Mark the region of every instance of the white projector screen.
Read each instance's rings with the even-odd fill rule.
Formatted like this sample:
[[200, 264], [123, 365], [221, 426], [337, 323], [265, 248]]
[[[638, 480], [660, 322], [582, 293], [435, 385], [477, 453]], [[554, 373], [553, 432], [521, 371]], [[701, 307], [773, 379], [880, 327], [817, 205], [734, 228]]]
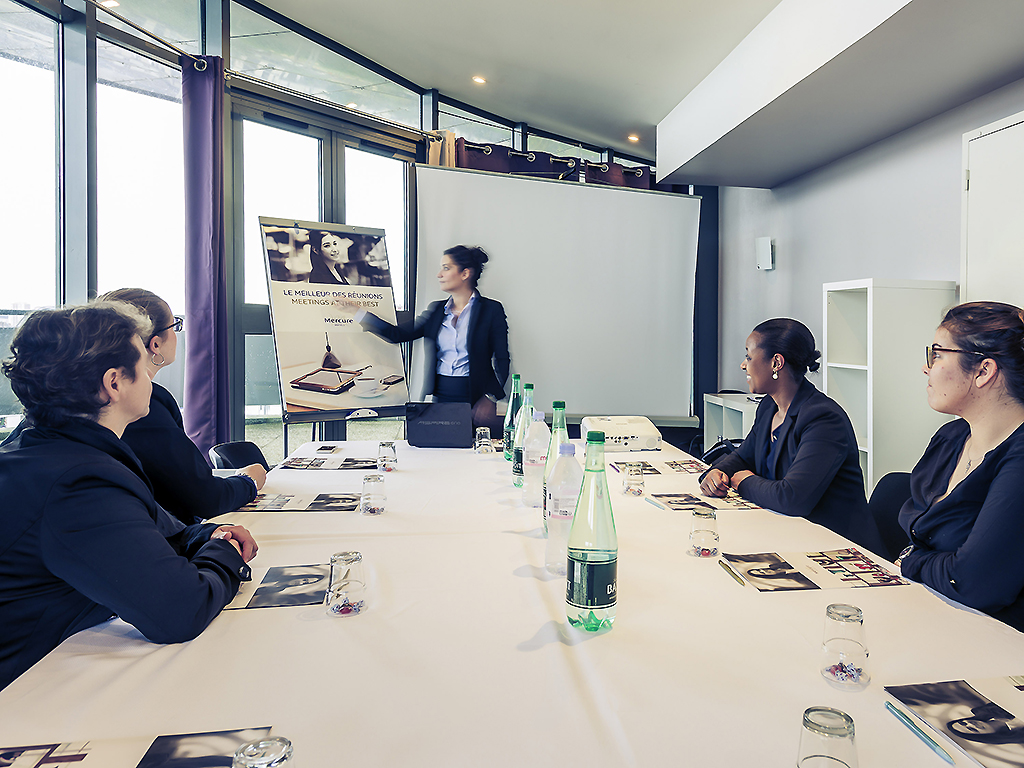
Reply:
[[[699, 198], [688, 196], [416, 165], [417, 241], [416, 311], [445, 296], [438, 288], [436, 276], [442, 251], [456, 244], [479, 245], [491, 256], [479, 284], [480, 293], [503, 303], [508, 319], [512, 369], [534, 384], [536, 406], [550, 415], [552, 399], [565, 399], [569, 416], [606, 415], [643, 415], [666, 427], [692, 415], [692, 334]], [[412, 360], [412, 392], [422, 392], [422, 350], [417, 343]]]

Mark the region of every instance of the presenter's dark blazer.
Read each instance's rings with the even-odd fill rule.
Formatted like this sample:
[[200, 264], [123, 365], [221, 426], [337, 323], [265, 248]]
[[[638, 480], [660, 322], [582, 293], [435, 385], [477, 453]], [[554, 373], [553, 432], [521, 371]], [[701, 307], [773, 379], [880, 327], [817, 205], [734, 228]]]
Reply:
[[867, 505], [855, 434], [848, 416], [839, 405], [804, 380], [801, 384], [784, 421], [777, 431], [777, 440], [784, 441], [775, 459], [774, 474], [776, 480], [767, 480], [767, 453], [772, 421], [778, 409], [774, 400], [766, 395], [758, 407], [752, 429], [738, 449], [715, 462], [713, 466], [731, 476], [742, 469], [755, 472], [740, 483], [738, 491], [741, 496], [765, 508], [790, 516], [798, 516], [828, 528], [877, 554], [885, 552], [876, 525]]
[[[505, 396], [504, 385], [508, 377], [510, 366], [507, 319], [501, 303], [477, 294], [470, 317], [470, 326], [468, 339], [469, 377], [471, 403], [475, 403], [486, 394], [502, 400]], [[444, 301], [433, 302], [414, 322], [395, 326], [368, 312], [361, 322], [364, 328], [395, 344], [424, 338], [426, 395], [432, 394], [437, 369], [438, 353], [437, 338], [445, 316]]]

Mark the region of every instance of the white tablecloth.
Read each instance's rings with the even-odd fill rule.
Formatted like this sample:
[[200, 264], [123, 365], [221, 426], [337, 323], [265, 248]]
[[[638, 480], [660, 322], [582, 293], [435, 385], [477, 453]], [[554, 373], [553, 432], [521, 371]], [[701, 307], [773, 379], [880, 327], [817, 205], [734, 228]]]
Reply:
[[[156, 735], [271, 725], [295, 744], [295, 766], [521, 766], [525, 765], [790, 767], [795, 759], [801, 714], [810, 705], [837, 706], [855, 718], [861, 766], [939, 766], [941, 761], [884, 709], [886, 684], [993, 677], [1024, 672], [1024, 635], [986, 616], [944, 602], [920, 585], [765, 594], [738, 584], [714, 561], [687, 556], [690, 513], [666, 510], [621, 494], [619, 476], [609, 471], [619, 543], [618, 614], [612, 631], [594, 636], [569, 628], [564, 617], [564, 580], [546, 573], [539, 510], [524, 508], [504, 458], [461, 451], [418, 449], [398, 443], [399, 468], [387, 476], [388, 510], [378, 519], [351, 513], [235, 513], [224, 518], [247, 526], [259, 540], [260, 552], [252, 564], [257, 579], [269, 566], [326, 562], [336, 550], [361, 550], [368, 570], [369, 606], [362, 616], [329, 618], [319, 606], [225, 611], [195, 642], [171, 646], [152, 645], [119, 620], [77, 634], [0, 693], [0, 746], [113, 739], [144, 746]], [[849, 601], [864, 609], [873, 681], [863, 693], [836, 691], [820, 677], [817, 665], [825, 605]], [[806, 551], [847, 547], [846, 539], [816, 525], [759, 510], [724, 510], [718, 516], [724, 552]], [[273, 470], [265, 492], [358, 492], [364, 471]], [[647, 476], [647, 492], [697, 492], [695, 475]], [[338, 456], [374, 457], [376, 443], [345, 443]], [[686, 456], [668, 449], [641, 455], [653, 464]], [[295, 455], [312, 455], [316, 444], [306, 444]]]

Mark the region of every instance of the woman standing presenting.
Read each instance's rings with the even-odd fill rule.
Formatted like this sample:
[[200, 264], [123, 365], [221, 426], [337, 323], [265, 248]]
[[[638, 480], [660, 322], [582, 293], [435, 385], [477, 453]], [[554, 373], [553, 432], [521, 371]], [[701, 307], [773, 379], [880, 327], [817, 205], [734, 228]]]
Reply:
[[[181, 413], [171, 393], [154, 381], [149, 413], [126, 427], [122, 438], [138, 458], [151, 482], [156, 502], [187, 525], [231, 511], [252, 501], [267, 479], [263, 465], [255, 464], [240, 469], [235, 477], [215, 477], [201, 453], [184, 431]], [[145, 364], [151, 378], [176, 359], [177, 334], [182, 328], [182, 320], [172, 315], [169, 306], [159, 297], [146, 289], [130, 288], [111, 291], [99, 299], [127, 302], [145, 313], [152, 323], [153, 332], [144, 341], [146, 349]]]
[[394, 343], [424, 338], [426, 345], [426, 394], [433, 394], [437, 402], [464, 402], [472, 404], [475, 425], [501, 428], [501, 423], [496, 414], [495, 401], [506, 396], [503, 387], [509, 373], [510, 362], [507, 318], [500, 302], [481, 296], [476, 285], [489, 258], [482, 248], [457, 245], [443, 252], [437, 277], [441, 290], [451, 295], [447, 301], [433, 302], [413, 324], [394, 326], [363, 310], [357, 312], [354, 319], [366, 329]]
[[961, 417], [939, 428], [911, 475], [911, 498], [900, 511], [900, 522], [913, 542], [898, 560], [903, 574], [949, 597], [995, 617], [1024, 632], [1024, 503], [1020, 492], [1024, 469], [1024, 311], [1015, 306], [994, 302], [973, 302], [954, 307], [946, 315], [926, 352], [927, 402], [936, 411]]
[[828, 528], [877, 553], [884, 552], [877, 528], [867, 507], [856, 439], [850, 420], [841, 407], [804, 379], [806, 370], [817, 371], [819, 354], [810, 331], [800, 322], [785, 318], [768, 320], [755, 327], [746, 342], [746, 355], [742, 365], [752, 393], [766, 395], [759, 405], [751, 431], [736, 451], [721, 458], [701, 477], [701, 490], [706, 496], [724, 496], [730, 488], [757, 505], [791, 516], [799, 516]]

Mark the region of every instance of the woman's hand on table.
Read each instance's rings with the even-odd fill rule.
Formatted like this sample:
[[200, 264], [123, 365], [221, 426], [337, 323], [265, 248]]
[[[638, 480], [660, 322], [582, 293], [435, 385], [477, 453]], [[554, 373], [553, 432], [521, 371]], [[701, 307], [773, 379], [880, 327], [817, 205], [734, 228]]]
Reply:
[[234, 525], [221, 525], [210, 536], [211, 540], [217, 539], [226, 540], [235, 547], [246, 563], [250, 562], [258, 552], [258, 547], [251, 533], [245, 527]]
[[741, 470], [732, 475], [730, 482], [733, 489], [738, 491], [740, 483], [747, 478], [756, 474], [748, 470]]
[[254, 482], [258, 491], [261, 490], [266, 480], [266, 471], [262, 465], [255, 463], [247, 466], [239, 470], [236, 474], [249, 476]]
[[717, 469], [711, 469], [706, 474], [701, 482], [700, 487], [701, 491], [704, 495], [716, 497], [724, 497], [727, 493], [730, 486], [730, 480], [728, 475], [722, 471]]

